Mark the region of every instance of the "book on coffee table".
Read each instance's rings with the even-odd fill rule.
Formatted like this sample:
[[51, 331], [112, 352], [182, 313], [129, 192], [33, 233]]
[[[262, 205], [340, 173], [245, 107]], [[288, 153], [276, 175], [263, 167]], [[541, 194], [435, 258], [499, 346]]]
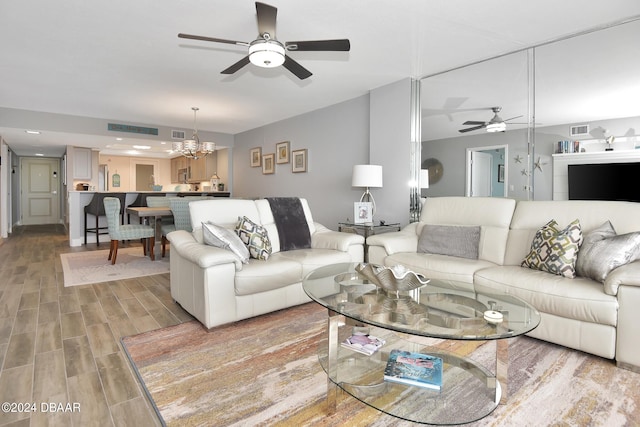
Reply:
[[368, 334], [363, 332], [354, 332], [351, 336], [341, 343], [342, 346], [349, 349], [369, 356], [373, 354], [386, 343], [384, 340]]
[[436, 390], [441, 390], [442, 384], [443, 360], [439, 357], [425, 354], [394, 349], [390, 353], [384, 373], [384, 379], [388, 381], [428, 388]]

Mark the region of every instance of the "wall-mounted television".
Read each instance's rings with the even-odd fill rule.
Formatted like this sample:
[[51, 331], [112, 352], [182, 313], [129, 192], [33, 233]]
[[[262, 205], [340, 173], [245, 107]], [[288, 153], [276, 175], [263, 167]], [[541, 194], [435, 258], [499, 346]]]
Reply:
[[611, 200], [640, 202], [640, 162], [633, 163], [576, 164], [568, 165], [568, 200]]

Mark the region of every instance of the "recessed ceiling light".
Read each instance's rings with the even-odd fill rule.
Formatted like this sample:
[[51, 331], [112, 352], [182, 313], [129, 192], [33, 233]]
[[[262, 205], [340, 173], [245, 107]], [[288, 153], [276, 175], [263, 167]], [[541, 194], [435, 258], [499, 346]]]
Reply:
[[41, 153], [35, 153], [35, 156], [41, 156], [41, 157], [45, 155]]
[[30, 130], [26, 130], [24, 131], [28, 134], [40, 135], [41, 133], [40, 131]]
[[118, 141], [122, 141], [124, 139], [119, 137], [115, 139]]
[[143, 150], [147, 150], [151, 148], [150, 146], [144, 145], [133, 145], [133, 148]]

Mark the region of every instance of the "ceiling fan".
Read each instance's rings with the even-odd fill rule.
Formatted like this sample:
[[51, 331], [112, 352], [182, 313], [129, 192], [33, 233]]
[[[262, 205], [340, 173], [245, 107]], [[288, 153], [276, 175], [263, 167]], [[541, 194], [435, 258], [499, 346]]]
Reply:
[[233, 74], [249, 63], [266, 68], [272, 68], [282, 65], [301, 80], [309, 77], [313, 74], [284, 52], [289, 51], [350, 51], [350, 41], [346, 39], [282, 42], [278, 41], [275, 36], [277, 8], [260, 2], [256, 2], [257, 21], [259, 34], [257, 39], [250, 42], [246, 42], [230, 40], [180, 33], [178, 37], [182, 38], [238, 45], [248, 47], [248, 55], [221, 72], [223, 74]]
[[522, 117], [522, 115], [503, 120], [498, 114], [501, 111], [502, 107], [491, 107], [491, 109], [494, 113], [494, 115], [489, 122], [477, 121], [467, 121], [462, 124], [465, 126], [473, 126], [469, 128], [460, 129], [459, 132], [462, 133], [473, 131], [481, 129], [486, 128], [488, 132], [502, 132], [506, 130], [506, 125], [508, 121], [516, 119]]

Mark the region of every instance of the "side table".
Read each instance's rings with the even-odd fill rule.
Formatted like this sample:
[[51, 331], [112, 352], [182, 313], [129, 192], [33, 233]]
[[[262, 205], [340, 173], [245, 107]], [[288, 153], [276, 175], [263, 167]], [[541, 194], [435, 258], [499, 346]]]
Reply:
[[368, 236], [388, 232], [400, 231], [401, 227], [400, 223], [389, 223], [379, 224], [369, 223], [357, 224], [350, 222], [338, 222], [338, 231], [352, 231], [365, 237], [364, 250], [364, 262], [368, 262], [368, 247], [366, 240]]

